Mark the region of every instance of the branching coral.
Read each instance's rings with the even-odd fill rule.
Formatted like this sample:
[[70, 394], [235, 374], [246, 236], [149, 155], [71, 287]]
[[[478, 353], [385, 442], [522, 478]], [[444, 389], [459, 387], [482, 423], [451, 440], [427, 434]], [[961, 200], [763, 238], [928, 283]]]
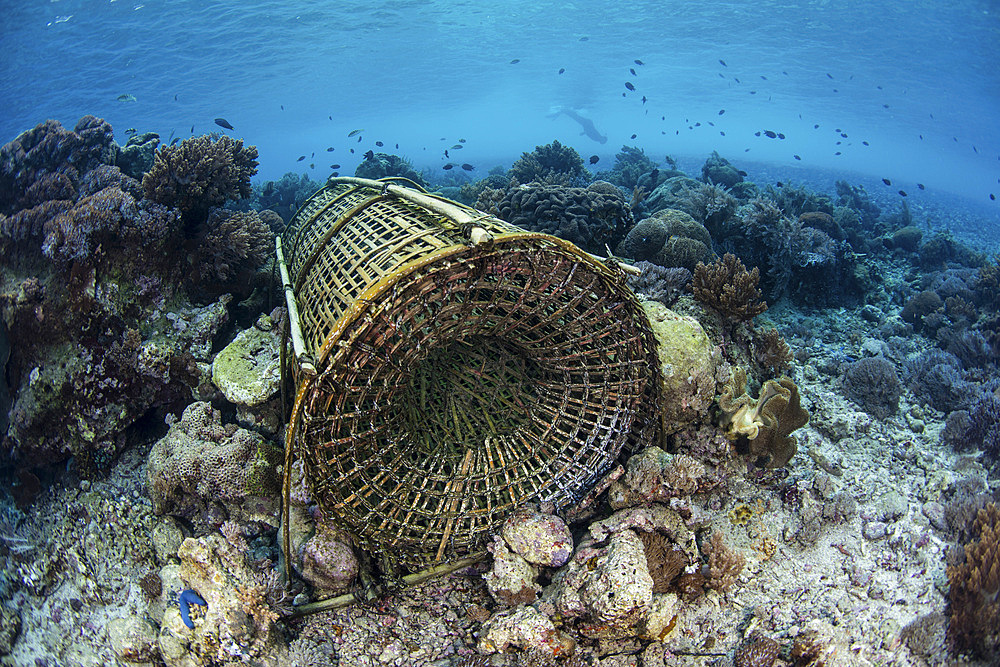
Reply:
[[995, 503], [979, 510], [974, 524], [972, 540], [964, 546], [965, 562], [947, 569], [950, 586], [949, 597], [951, 616], [948, 635], [956, 652], [971, 654], [992, 664], [1000, 660], [1000, 508]]
[[682, 292], [691, 281], [691, 272], [681, 267], [666, 268], [646, 261], [639, 261], [634, 264], [641, 272], [639, 276], [628, 276], [628, 286], [638, 294], [651, 300], [658, 301], [668, 306], [675, 302]]
[[761, 334], [755, 331], [753, 342], [754, 360], [762, 368], [775, 375], [787, 370], [793, 358], [789, 345], [775, 328], [771, 328]]
[[735, 441], [736, 449], [739, 454], [752, 456], [757, 467], [778, 468], [785, 466], [797, 451], [797, 443], [791, 432], [807, 424], [809, 417], [808, 412], [801, 407], [798, 389], [790, 379], [785, 377], [765, 382], [760, 391], [758, 399], [754, 400], [746, 392], [746, 373], [738, 367], [718, 402], [722, 412], [722, 426], [726, 429], [728, 437]]
[[641, 148], [623, 145], [620, 152], [616, 154], [615, 162], [610, 172], [604, 174], [609, 181], [630, 190], [636, 188], [640, 183], [641, 177], [656, 168], [656, 164], [647, 156]]
[[757, 286], [759, 279], [759, 271], [756, 266], [749, 272], [740, 260], [734, 255], [727, 253], [723, 258], [709, 265], [699, 262], [693, 273], [692, 290], [697, 300], [715, 309], [728, 318], [735, 321], [749, 320], [764, 312], [768, 305], [761, 300], [761, 293]]
[[222, 209], [214, 209], [206, 223], [204, 236], [198, 245], [196, 256], [197, 281], [206, 289], [211, 287], [213, 292], [239, 291], [241, 287], [245, 288], [250, 276], [269, 259], [273, 250], [273, 234], [256, 212], [237, 213]]
[[522, 184], [555, 176], [569, 177], [571, 183], [584, 177], [585, 171], [583, 161], [578, 152], [571, 147], [563, 146], [557, 139], [551, 143], [537, 146], [532, 153], [525, 152], [512, 166], [509, 175]]
[[223, 136], [215, 138], [206, 135], [185, 140], [175, 146], [162, 147], [156, 154], [153, 165], [143, 178], [142, 185], [146, 197], [161, 204], [179, 208], [188, 221], [200, 222], [211, 206], [220, 206], [228, 200], [249, 197], [251, 193], [250, 177], [257, 173], [257, 150], [255, 146], [244, 147], [242, 141]]
[[729, 590], [735, 583], [745, 564], [745, 560], [742, 554], [734, 551], [726, 545], [720, 533], [714, 531], [711, 536], [702, 546], [703, 551], [707, 552], [708, 558], [706, 583], [708, 587], [723, 593]]

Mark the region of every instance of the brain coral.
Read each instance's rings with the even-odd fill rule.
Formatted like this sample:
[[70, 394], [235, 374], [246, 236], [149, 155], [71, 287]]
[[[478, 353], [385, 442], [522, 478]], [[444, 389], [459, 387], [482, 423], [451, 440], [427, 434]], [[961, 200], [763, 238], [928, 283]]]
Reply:
[[221, 413], [205, 402], [196, 402], [186, 408], [180, 421], [172, 425], [167, 434], [154, 445], [147, 460], [147, 477], [149, 491], [155, 513], [181, 516], [204, 528], [229, 517], [238, 520], [276, 521], [277, 497], [280, 482], [275, 469], [281, 458], [281, 451], [267, 442], [259, 435], [232, 425], [223, 425]]
[[606, 245], [614, 246], [632, 223], [632, 215], [622, 195], [617, 190], [612, 194], [601, 190], [553, 185], [546, 185], [536, 182], [509, 189], [499, 207], [499, 217], [526, 230], [552, 234], [568, 240], [589, 251], [604, 254]]
[[220, 206], [228, 200], [249, 197], [251, 193], [250, 177], [257, 173], [257, 150], [255, 146], [244, 147], [242, 141], [223, 136], [215, 138], [206, 135], [185, 140], [174, 146], [162, 147], [155, 155], [153, 165], [143, 178], [142, 186], [147, 198], [162, 204], [180, 209], [187, 220], [200, 221], [212, 206]]

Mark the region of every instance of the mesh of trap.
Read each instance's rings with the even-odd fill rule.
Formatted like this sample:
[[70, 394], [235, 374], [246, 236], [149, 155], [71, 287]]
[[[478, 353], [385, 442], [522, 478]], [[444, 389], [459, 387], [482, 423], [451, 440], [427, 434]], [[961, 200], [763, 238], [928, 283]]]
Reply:
[[[359, 542], [409, 568], [476, 552], [512, 510], [526, 502], [552, 502], [559, 510], [575, 504], [612, 465], [627, 442], [648, 436], [653, 420], [654, 352], [648, 321], [619, 274], [564, 240], [524, 231], [472, 209], [413, 190], [362, 179], [333, 179], [297, 212], [283, 236], [306, 349], [316, 358], [316, 376], [296, 372], [297, 396], [289, 428], [290, 445], [303, 460], [310, 492], [325, 514], [353, 534]], [[490, 233], [485, 239], [475, 236], [476, 229]]]

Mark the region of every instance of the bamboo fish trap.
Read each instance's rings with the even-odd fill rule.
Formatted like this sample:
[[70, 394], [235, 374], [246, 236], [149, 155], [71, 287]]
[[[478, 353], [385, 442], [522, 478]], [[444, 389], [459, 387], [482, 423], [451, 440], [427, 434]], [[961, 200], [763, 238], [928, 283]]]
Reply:
[[388, 180], [333, 178], [301, 207], [276, 244], [289, 313], [291, 347], [282, 364], [296, 390], [286, 436], [286, 512], [292, 456], [302, 458], [309, 492], [326, 516], [351, 533], [360, 545], [409, 570], [459, 558], [483, 549], [489, 536], [513, 510], [527, 502], [552, 503], [559, 511], [575, 505], [613, 464], [624, 446], [652, 437], [654, 421], [655, 349], [648, 321], [625, 283], [620, 269], [605, 264], [565, 240], [525, 231], [468, 207]]

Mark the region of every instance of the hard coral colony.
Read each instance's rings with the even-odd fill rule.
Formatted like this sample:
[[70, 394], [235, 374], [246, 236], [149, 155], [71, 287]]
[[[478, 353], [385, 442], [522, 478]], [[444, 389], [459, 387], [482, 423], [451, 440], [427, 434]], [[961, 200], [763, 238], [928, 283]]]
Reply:
[[[405, 281], [356, 301], [353, 313], [391, 296], [356, 322], [378, 324], [370, 339], [354, 329], [328, 351], [342, 375], [320, 374], [324, 413], [300, 426], [318, 445], [306, 455], [284, 451], [283, 377], [297, 320], [268, 303], [275, 232], [287, 242], [307, 215], [319, 184], [295, 175], [256, 185], [257, 149], [227, 137], [201, 136], [163, 147], [154, 133], [136, 134], [120, 148], [108, 123], [88, 115], [70, 131], [49, 120], [0, 147], [0, 300], [9, 395], [3, 471], [12, 490], [0, 513], [0, 656], [14, 664], [125, 662], [163, 664], [617, 665], [626, 655], [645, 664], [835, 665], [997, 660], [998, 520], [994, 479], [1000, 459], [1000, 397], [996, 388], [998, 266], [952, 237], [914, 234], [912, 212], [885, 213], [862, 187], [838, 182], [834, 196], [799, 187], [763, 187], [716, 152], [707, 158], [697, 179], [625, 145], [608, 172], [590, 173], [576, 149], [553, 140], [477, 182], [441, 182], [394, 154], [371, 151], [356, 172], [360, 178], [401, 177], [471, 203], [502, 221], [450, 202], [470, 219], [451, 265], [464, 273], [451, 284], [438, 272], [409, 293]], [[510, 259], [520, 249], [475, 228], [509, 223], [547, 237], [523, 265]], [[553, 443], [618, 430], [628, 442], [605, 461], [584, 446], [575, 459]], [[387, 487], [403, 507], [361, 531], [351, 515]], [[637, 386], [634, 410], [595, 420], [590, 411], [620, 401], [631, 385], [612, 374], [622, 369]], [[637, 333], [611, 352], [603, 344], [626, 315]], [[363, 476], [351, 498], [329, 504], [331, 485]], [[402, 439], [422, 417], [437, 430], [412, 447]], [[533, 266], [553, 247], [574, 255], [565, 265]], [[298, 308], [329, 308], [336, 295], [309, 292]], [[367, 450], [335, 456], [332, 445], [360, 436]], [[415, 547], [402, 536], [414, 525], [435, 538]], [[531, 290], [537, 279], [565, 302], [543, 301]], [[603, 309], [599, 326], [577, 331], [573, 322]], [[394, 190], [381, 183], [371, 206], [389, 206]], [[384, 315], [402, 303], [420, 327]], [[376, 247], [375, 228], [353, 248]], [[321, 230], [328, 247], [336, 241], [334, 228]], [[365, 208], [353, 202], [341, 225]], [[378, 373], [360, 372], [374, 358]]]

